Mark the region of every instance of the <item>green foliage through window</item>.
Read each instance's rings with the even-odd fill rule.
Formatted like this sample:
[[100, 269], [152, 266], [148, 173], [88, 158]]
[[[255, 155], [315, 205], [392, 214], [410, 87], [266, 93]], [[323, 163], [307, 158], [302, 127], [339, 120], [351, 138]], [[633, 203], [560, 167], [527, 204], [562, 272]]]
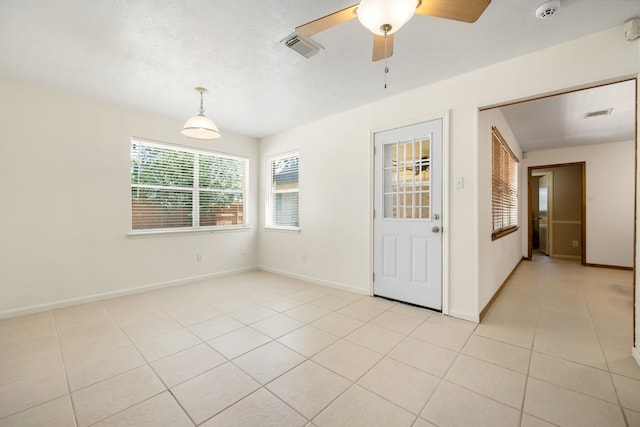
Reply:
[[192, 228], [243, 225], [246, 190], [246, 175], [248, 160], [241, 158], [220, 155], [133, 139], [131, 143], [131, 190], [132, 230]]

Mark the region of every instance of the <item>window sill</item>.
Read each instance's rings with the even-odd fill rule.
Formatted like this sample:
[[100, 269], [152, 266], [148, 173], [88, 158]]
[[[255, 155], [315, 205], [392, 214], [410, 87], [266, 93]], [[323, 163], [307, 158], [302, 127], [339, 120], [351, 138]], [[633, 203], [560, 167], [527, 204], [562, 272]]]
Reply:
[[514, 226], [509, 228], [508, 228], [494, 232], [492, 235], [492, 241], [494, 241], [506, 236], [519, 230], [519, 226]]
[[265, 226], [264, 228], [266, 232], [267, 231], [291, 233], [297, 233], [301, 232], [299, 227], [295, 227], [275, 226]]
[[131, 231], [127, 234], [129, 238], [159, 237], [173, 235], [210, 234], [224, 232], [241, 232], [250, 230], [250, 226], [231, 226], [229, 227], [203, 228], [193, 229], [162, 229]]

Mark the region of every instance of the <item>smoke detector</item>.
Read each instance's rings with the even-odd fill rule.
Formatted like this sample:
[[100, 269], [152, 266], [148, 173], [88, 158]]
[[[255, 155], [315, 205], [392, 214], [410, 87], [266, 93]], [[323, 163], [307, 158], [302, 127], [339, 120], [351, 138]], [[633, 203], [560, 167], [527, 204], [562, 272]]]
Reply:
[[560, 0], [550, 0], [540, 5], [536, 10], [536, 17], [540, 19], [545, 19], [556, 13], [559, 8], [560, 10], [561, 4]]

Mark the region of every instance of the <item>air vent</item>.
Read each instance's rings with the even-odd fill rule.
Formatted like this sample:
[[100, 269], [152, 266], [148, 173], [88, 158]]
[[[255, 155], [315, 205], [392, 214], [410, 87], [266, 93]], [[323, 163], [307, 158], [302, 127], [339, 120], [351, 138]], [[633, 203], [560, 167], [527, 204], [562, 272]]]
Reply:
[[318, 53], [323, 47], [314, 41], [309, 38], [294, 32], [280, 42], [306, 58], [308, 58]]
[[584, 119], [588, 118], [601, 116], [610, 115], [612, 112], [613, 108], [608, 108], [610, 109], [607, 109], [595, 111], [585, 113]]

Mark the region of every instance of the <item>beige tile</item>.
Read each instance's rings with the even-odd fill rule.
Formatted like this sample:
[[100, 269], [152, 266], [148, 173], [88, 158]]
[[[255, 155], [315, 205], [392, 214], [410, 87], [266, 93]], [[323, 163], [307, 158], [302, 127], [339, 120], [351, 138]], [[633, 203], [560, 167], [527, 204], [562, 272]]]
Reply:
[[38, 427], [43, 426], [72, 427], [76, 426], [74, 414], [69, 396], [66, 395], [61, 397], [31, 408], [6, 418], [0, 419], [0, 427]]
[[151, 305], [145, 305], [140, 308], [135, 308], [129, 311], [126, 311], [119, 314], [112, 314], [113, 319], [121, 328], [125, 329], [138, 324], [147, 323], [159, 318], [166, 317], [166, 314], [158, 308]]
[[146, 340], [178, 330], [183, 328], [182, 325], [172, 318], [168, 316], [165, 316], [150, 320], [152, 321], [137, 324], [124, 329], [124, 331], [132, 342], [138, 342]]
[[486, 362], [464, 355], [460, 355], [455, 361], [445, 376], [446, 380], [520, 410], [522, 406], [526, 380], [526, 376], [517, 372]]
[[517, 346], [477, 335], [472, 335], [463, 349], [462, 353], [509, 369], [517, 371], [524, 374], [528, 372], [531, 351]]
[[169, 392], [164, 392], [148, 400], [142, 402], [104, 420], [94, 425], [97, 427], [116, 427], [137, 426], [170, 427], [192, 427], [193, 424], [185, 413]]
[[164, 391], [165, 387], [148, 366], [143, 366], [72, 393], [72, 397], [79, 427], [90, 425], [102, 420]]
[[207, 341], [241, 328], [244, 327], [244, 324], [228, 316], [221, 316], [192, 326], [188, 329], [202, 340]]
[[535, 326], [530, 324], [524, 324], [510, 321], [507, 317], [505, 319], [489, 321], [483, 318], [483, 323], [479, 324], [474, 331], [474, 334], [482, 336], [514, 345], [529, 349], [532, 348], [535, 331]]
[[404, 339], [404, 335], [370, 324], [366, 324], [345, 337], [345, 339], [382, 354], [386, 354], [401, 341]]
[[413, 338], [408, 337], [391, 351], [388, 356], [394, 359], [439, 377], [443, 377], [453, 362], [457, 353], [439, 346]]
[[425, 320], [433, 315], [437, 315], [437, 313], [425, 308], [417, 307], [406, 304], [399, 303], [391, 307], [388, 311], [400, 314], [408, 317], [412, 317], [418, 320], [423, 321]]
[[312, 325], [336, 336], [343, 337], [363, 325], [364, 322], [339, 313], [331, 313], [313, 322]]
[[307, 361], [266, 385], [269, 390], [308, 419], [312, 419], [316, 415], [352, 384], [347, 380], [312, 361]]
[[384, 427], [391, 426], [409, 426], [414, 421], [415, 416], [407, 411], [357, 385], [354, 385], [340, 396], [328, 407], [317, 416], [313, 421], [318, 427], [329, 426], [348, 426], [352, 427], [361, 426], [365, 427], [378, 426]]
[[56, 364], [37, 375], [30, 375], [8, 384], [0, 386], [0, 418], [16, 413], [67, 394], [68, 390], [61, 361]]
[[277, 312], [268, 308], [256, 305], [240, 310], [231, 313], [228, 315], [245, 324], [251, 324], [256, 322], [267, 318], [277, 314]]
[[186, 304], [182, 304], [165, 309], [167, 313], [182, 325], [186, 327], [194, 325], [219, 316], [223, 313], [222, 312], [209, 305], [202, 302], [193, 302]]
[[230, 360], [270, 341], [271, 339], [249, 327], [244, 327], [209, 341], [206, 343]]
[[383, 357], [380, 354], [358, 345], [345, 340], [340, 340], [333, 344], [314, 356], [312, 360], [341, 375], [355, 382], [359, 378]]
[[389, 358], [384, 358], [361, 378], [358, 380], [358, 384], [367, 389], [389, 400], [399, 406], [415, 414], [419, 413], [439, 383], [441, 379]]
[[620, 401], [623, 407], [639, 412], [640, 412], [640, 381], [635, 379], [629, 378], [614, 374], [612, 376]]
[[421, 418], [418, 418], [415, 422], [412, 427], [438, 427], [433, 424]]
[[624, 409], [624, 413], [629, 427], [640, 427], [640, 412], [638, 412], [632, 411], [628, 409]]
[[529, 377], [524, 406], [524, 411], [537, 417], [557, 425], [586, 427], [591, 426], [624, 426], [625, 422], [620, 407], [595, 398]]
[[155, 371], [168, 387], [172, 387], [209, 370], [226, 362], [226, 358], [221, 355], [206, 344], [201, 344], [155, 361], [151, 365]]
[[456, 329], [436, 323], [431, 322], [429, 320], [437, 316], [432, 316], [431, 318], [416, 328], [411, 334], [411, 336], [449, 349], [457, 352], [461, 350], [470, 336], [471, 332]]
[[529, 375], [553, 384], [557, 385], [617, 404], [618, 400], [609, 373], [595, 368], [536, 352], [532, 352], [532, 356]]
[[427, 319], [427, 323], [433, 323], [466, 332], [472, 332], [477, 328], [478, 323], [473, 322], [460, 319], [439, 313], [435, 313]]
[[260, 385], [231, 363], [226, 363], [177, 386], [171, 389], [173, 394], [192, 419], [198, 424], [203, 422], [258, 389]]
[[202, 425], [204, 427], [252, 426], [271, 426], [275, 427], [280, 426], [285, 427], [306, 426], [307, 420], [269, 392], [264, 389], [259, 390], [230, 407]]
[[288, 297], [284, 296], [279, 296], [274, 298], [266, 300], [260, 304], [264, 306], [278, 312], [282, 312], [286, 311], [303, 304], [304, 303], [293, 298]]
[[182, 329], [177, 331], [162, 335], [136, 344], [136, 346], [144, 358], [149, 362], [151, 362], [194, 346], [200, 344], [201, 340], [186, 329]]
[[146, 363], [132, 344], [118, 349], [106, 352], [90, 358], [71, 361], [65, 363], [68, 382], [71, 392], [87, 386], [144, 365]]
[[607, 369], [606, 362], [598, 340], [594, 332], [586, 336], [578, 336], [571, 334], [550, 334], [536, 333], [533, 350], [536, 351], [600, 369]]
[[55, 347], [49, 349], [40, 351], [28, 352], [20, 356], [14, 355], [11, 357], [6, 356], [0, 360], [0, 386], [25, 380], [29, 378], [45, 375], [50, 371], [60, 366], [61, 364], [60, 350]]
[[299, 353], [305, 356], [310, 357], [327, 347], [339, 339], [337, 337], [313, 326], [307, 325], [276, 340]]
[[521, 427], [554, 427], [554, 424], [552, 424], [540, 419], [526, 413], [522, 413], [522, 420]]
[[290, 294], [289, 297], [302, 301], [307, 303], [318, 299], [326, 295], [331, 293], [329, 288], [318, 286]]
[[288, 316], [294, 318], [302, 322], [308, 323], [321, 318], [332, 312], [325, 308], [309, 303], [306, 304], [300, 305], [292, 309], [288, 310], [283, 313]]
[[273, 341], [234, 359], [233, 363], [256, 380], [263, 384], [267, 383], [304, 361], [304, 357], [281, 344]]
[[61, 348], [65, 362], [73, 362], [98, 356], [103, 353], [131, 345], [131, 342], [125, 334], [120, 330], [116, 330], [106, 333], [99, 334], [80, 340], [76, 340], [67, 344], [61, 342]]
[[410, 333], [424, 321], [422, 319], [395, 312], [389, 309], [370, 321], [369, 323], [405, 335]]
[[459, 426], [464, 427], [473, 425], [499, 427], [517, 427], [520, 423], [520, 411], [446, 381], [443, 381], [427, 404], [421, 415], [421, 417], [437, 425], [454, 427]]
[[364, 298], [345, 307], [337, 311], [340, 313], [355, 318], [364, 322], [368, 322], [377, 316], [391, 308], [395, 303], [379, 298], [373, 297], [367, 297], [369, 298]]
[[228, 314], [240, 310], [249, 308], [255, 306], [256, 304], [243, 298], [233, 298], [222, 301], [219, 301], [211, 303], [213, 307], [222, 312]]
[[299, 328], [305, 325], [304, 323], [291, 317], [280, 314], [276, 314], [276, 315], [252, 324], [251, 327], [257, 330], [263, 334], [275, 339]]
[[330, 294], [317, 299], [312, 302], [314, 305], [322, 307], [331, 311], [334, 311], [344, 307], [354, 302], [353, 298], [346, 298], [346, 297], [333, 294]]

